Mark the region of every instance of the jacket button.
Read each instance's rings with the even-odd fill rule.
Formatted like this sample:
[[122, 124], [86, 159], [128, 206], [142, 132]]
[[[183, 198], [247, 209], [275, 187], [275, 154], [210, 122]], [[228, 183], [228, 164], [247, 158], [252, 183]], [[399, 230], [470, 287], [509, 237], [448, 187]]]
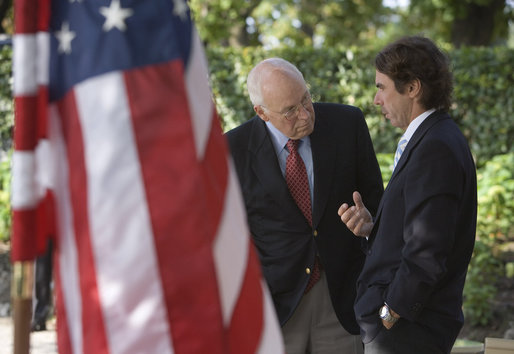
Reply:
[[314, 230], [313, 233], [314, 236], [316, 237], [318, 234], [317, 230]]
[[306, 268], [305, 272], [307, 273], [305, 274], [310, 274], [311, 272], [310, 268]]

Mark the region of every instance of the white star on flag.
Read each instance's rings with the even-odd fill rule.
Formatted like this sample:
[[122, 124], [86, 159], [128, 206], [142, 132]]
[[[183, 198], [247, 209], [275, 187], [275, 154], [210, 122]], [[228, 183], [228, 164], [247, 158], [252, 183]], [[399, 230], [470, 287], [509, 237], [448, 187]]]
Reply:
[[57, 38], [59, 42], [58, 52], [61, 53], [70, 54], [72, 49], [71, 48], [71, 42], [76, 36], [75, 32], [71, 31], [70, 32], [69, 23], [64, 21], [61, 27], [61, 30], [56, 32], [55, 35]]
[[173, 14], [176, 16], [180, 17], [181, 20], [185, 21], [187, 18], [187, 6], [185, 0], [173, 0], [174, 4]]
[[100, 12], [106, 19], [102, 29], [106, 32], [114, 28], [117, 28], [121, 31], [125, 31], [126, 27], [125, 20], [133, 14], [133, 10], [129, 8], [122, 8], [120, 5], [120, 0], [112, 0], [112, 1], [109, 7], [101, 7]]

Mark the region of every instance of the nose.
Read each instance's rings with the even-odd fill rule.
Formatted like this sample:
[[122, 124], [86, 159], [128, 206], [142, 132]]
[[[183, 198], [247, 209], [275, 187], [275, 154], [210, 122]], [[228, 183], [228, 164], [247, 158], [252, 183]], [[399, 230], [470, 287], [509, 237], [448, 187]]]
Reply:
[[377, 92], [374, 98], [373, 104], [374, 103], [376, 105], [382, 105], [382, 101], [379, 96], [379, 92]]
[[299, 106], [299, 110], [297, 116], [299, 118], [304, 119], [308, 119], [309, 115], [309, 111], [304, 105], [300, 104]]

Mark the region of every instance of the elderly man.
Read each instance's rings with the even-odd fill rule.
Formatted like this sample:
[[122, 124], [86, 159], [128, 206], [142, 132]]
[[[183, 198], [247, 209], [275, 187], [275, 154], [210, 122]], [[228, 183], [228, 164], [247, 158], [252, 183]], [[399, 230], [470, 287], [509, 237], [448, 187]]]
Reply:
[[247, 85], [250, 98], [257, 116], [226, 134], [242, 188], [250, 229], [282, 328], [287, 354], [300, 354], [363, 353], [353, 309], [356, 280], [364, 260], [360, 241], [340, 222], [337, 212], [342, 202], [351, 197], [354, 190], [361, 190], [363, 198], [372, 210], [377, 207], [383, 188], [380, 172], [363, 114], [357, 107], [327, 103], [312, 103], [310, 93], [302, 74], [294, 65], [280, 58], [272, 58], [259, 62], [248, 75]]

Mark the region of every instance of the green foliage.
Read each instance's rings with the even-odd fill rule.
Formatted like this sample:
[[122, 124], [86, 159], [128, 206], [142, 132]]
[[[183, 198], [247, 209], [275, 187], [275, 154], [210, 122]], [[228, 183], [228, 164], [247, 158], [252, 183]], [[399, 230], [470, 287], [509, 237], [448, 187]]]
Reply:
[[377, 31], [387, 19], [384, 15], [388, 13], [382, 4], [382, 0], [333, 0], [328, 2], [323, 0], [189, 0], [190, 5], [200, 36], [208, 46], [241, 47], [252, 45], [263, 45], [267, 47], [289, 47], [349, 45], [362, 45], [377, 37]]
[[500, 275], [512, 273], [512, 265], [505, 267], [498, 255], [499, 244], [503, 241], [514, 241], [514, 226], [512, 222], [514, 218], [514, 152], [494, 157], [478, 170], [477, 177], [478, 214], [477, 219], [477, 240], [469, 269], [465, 287], [465, 298], [464, 307], [467, 318], [472, 325], [487, 325], [492, 318], [491, 302], [496, 294], [496, 283]]
[[505, 268], [506, 272], [505, 272], [507, 277], [512, 279], [513, 277], [514, 279], [514, 262], [509, 262], [505, 264]]
[[378, 153], [377, 155], [376, 153], [378, 163], [380, 168], [384, 186], [384, 190], [385, 189], [392, 175], [393, 170], [394, 158], [394, 154], [392, 153], [388, 154], [384, 153]]
[[14, 123], [14, 119], [12, 95], [12, 71], [11, 67], [12, 51], [11, 46], [5, 45], [0, 48], [0, 149], [4, 151], [9, 149], [11, 142], [12, 127]]
[[514, 50], [502, 47], [495, 48], [465, 48], [451, 52], [455, 84], [454, 93], [454, 105], [452, 109], [452, 114], [468, 139], [472, 150], [476, 156], [479, 166], [492, 157], [498, 154], [502, 154], [514, 151], [514, 127], [513, 123], [514, 111]]
[[514, 19], [513, 7], [510, 0], [410, 0], [410, 6], [403, 8], [385, 6], [382, 0], [228, 0], [189, 0], [190, 7], [202, 40], [209, 46], [240, 47], [261, 45], [269, 48], [284, 47], [310, 47], [325, 48], [354, 45], [361, 47], [380, 42], [384, 44], [399, 35], [418, 33], [424, 33], [438, 41], [458, 45], [488, 45], [505, 43], [509, 35], [509, 22]]
[[486, 237], [498, 240], [514, 240], [514, 225], [512, 222], [514, 219], [514, 153], [496, 156], [489, 161], [479, 170], [477, 175], [478, 189], [478, 228], [481, 232], [480, 237], [486, 238]]
[[4, 241], [9, 240], [10, 236], [11, 215], [10, 202], [10, 154], [5, 153], [10, 150], [12, 131], [14, 122], [14, 118], [12, 94], [12, 71], [11, 67], [12, 51], [10, 46], [6, 45], [0, 48], [0, 241]]
[[202, 40], [214, 46], [234, 46], [259, 45], [258, 34], [249, 32], [246, 24], [246, 20], [253, 12], [260, 2], [256, 0], [189, 0], [192, 15], [196, 23], [196, 27]]
[[10, 163], [11, 161], [10, 154], [5, 154], [0, 161], [0, 241], [6, 241], [10, 239], [11, 223], [10, 193]]
[[[464, 302], [463, 307], [466, 320], [473, 326], [480, 325], [485, 326], [493, 319], [492, 302], [497, 292], [496, 283], [499, 277], [502, 273], [502, 267], [500, 261], [492, 255], [493, 244], [493, 239], [477, 237], [471, 261], [468, 270], [464, 291]], [[481, 232], [477, 229], [477, 233]]]
[[[373, 61], [376, 50], [350, 47], [346, 49], [336, 48], [318, 49], [304, 48], [285, 48], [266, 51], [261, 48], [230, 49], [216, 48], [208, 48], [207, 52], [211, 74], [211, 82], [218, 110], [225, 130], [233, 128], [254, 115], [245, 87], [247, 72], [258, 62], [267, 57], [280, 56], [296, 64], [303, 73], [315, 100], [345, 103], [360, 107], [364, 112], [376, 152], [381, 153], [390, 153], [394, 151], [401, 132], [383, 118], [378, 107], [373, 104], [375, 92], [375, 72]], [[514, 109], [514, 49], [504, 48], [463, 48], [449, 53], [452, 60], [454, 76], [454, 104], [450, 113], [461, 128], [468, 141], [479, 166], [494, 156], [514, 151], [514, 126], [512, 122]]]

